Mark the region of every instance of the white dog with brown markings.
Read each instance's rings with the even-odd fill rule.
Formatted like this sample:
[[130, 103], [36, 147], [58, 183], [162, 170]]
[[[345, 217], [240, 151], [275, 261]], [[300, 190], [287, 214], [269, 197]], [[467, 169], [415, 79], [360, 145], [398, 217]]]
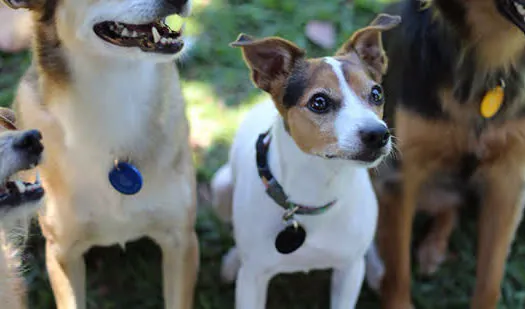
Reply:
[[194, 227], [196, 206], [195, 177], [189, 141], [189, 127], [185, 112], [185, 101], [181, 92], [178, 72], [174, 61], [181, 53], [184, 43], [181, 33], [169, 28], [163, 20], [173, 14], [188, 16], [192, 4], [189, 0], [5, 0], [10, 7], [30, 9], [34, 23], [33, 62], [22, 81], [14, 104], [21, 127], [39, 129], [43, 132], [46, 158], [41, 167], [43, 185], [47, 192], [45, 207], [38, 217], [46, 242], [46, 264], [58, 309], [86, 309], [86, 281], [84, 253], [94, 246], [121, 244], [147, 236], [158, 244], [162, 252], [162, 268], [165, 309], [191, 309], [198, 265], [198, 243]]
[[267, 287], [271, 278], [280, 273], [302, 272], [317, 269], [334, 268], [331, 309], [347, 309], [355, 306], [365, 273], [365, 255], [374, 238], [377, 215], [377, 203], [367, 169], [376, 166], [391, 150], [390, 134], [386, 125], [381, 119], [384, 101], [380, 82], [387, 68], [387, 59], [382, 49], [381, 33], [400, 24], [400, 17], [381, 14], [367, 27], [356, 32], [333, 57], [306, 59], [304, 51], [288, 41], [274, 37], [255, 40], [243, 34], [231, 45], [241, 48], [255, 85], [270, 94], [273, 100], [259, 105], [249, 112], [239, 130], [232, 147], [229, 163], [222, 167], [215, 176], [212, 183], [214, 205], [226, 220], [233, 210], [233, 223], [236, 246], [224, 257], [222, 273], [225, 280], [232, 281], [236, 278], [236, 309], [265, 309]]
[[36, 130], [17, 131], [14, 114], [10, 109], [0, 108], [0, 226], [0, 303], [2, 309], [25, 309], [25, 290], [23, 282], [20, 278], [18, 269], [20, 262], [20, 251], [23, 249], [12, 240], [26, 236], [25, 223], [22, 231], [12, 229], [18, 226], [19, 222], [26, 223], [36, 212], [44, 195], [44, 190], [37, 176], [35, 183], [17, 180], [17, 173], [31, 169], [40, 163], [42, 157], [43, 147], [41, 140], [41, 133]]

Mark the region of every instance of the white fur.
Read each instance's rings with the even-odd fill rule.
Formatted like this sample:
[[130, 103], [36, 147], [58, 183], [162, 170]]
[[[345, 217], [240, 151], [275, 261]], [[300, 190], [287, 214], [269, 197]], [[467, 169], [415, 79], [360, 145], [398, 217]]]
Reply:
[[[222, 273], [225, 280], [237, 278], [236, 299], [236, 309], [265, 309], [268, 280], [280, 273], [307, 272], [312, 270], [334, 268], [331, 309], [349, 309], [355, 306], [365, 273], [365, 253], [370, 246], [374, 236], [378, 211], [376, 198], [366, 168], [344, 160], [329, 160], [302, 152], [284, 128], [283, 122], [270, 100], [253, 108], [241, 125], [233, 144], [229, 162], [214, 180], [214, 194], [223, 197], [233, 191], [233, 220], [236, 245], [224, 259]], [[274, 244], [277, 235], [283, 228], [282, 216], [285, 211], [269, 197], [257, 172], [255, 158], [255, 145], [258, 135], [271, 127], [272, 139], [269, 150], [269, 164], [272, 172], [292, 201], [308, 205], [323, 205], [337, 198], [337, 203], [325, 214], [310, 216], [296, 216], [307, 232], [306, 243], [291, 255], [281, 255], [276, 250]], [[356, 104], [346, 97], [346, 104]]]
[[[338, 114], [335, 124], [335, 131], [338, 141], [339, 148], [350, 152], [358, 152], [362, 145], [361, 139], [358, 134], [359, 130], [371, 124], [380, 124], [386, 127], [386, 123], [377, 117], [373, 110], [362, 101], [349, 86], [346, 80], [343, 72], [342, 63], [334, 58], [325, 56], [324, 61], [330, 65], [334, 73], [338, 78], [340, 90], [343, 95], [342, 107]], [[391, 142], [389, 141], [385, 151], [390, 152], [391, 148]], [[376, 166], [383, 159], [378, 157], [378, 160], [371, 165]]]

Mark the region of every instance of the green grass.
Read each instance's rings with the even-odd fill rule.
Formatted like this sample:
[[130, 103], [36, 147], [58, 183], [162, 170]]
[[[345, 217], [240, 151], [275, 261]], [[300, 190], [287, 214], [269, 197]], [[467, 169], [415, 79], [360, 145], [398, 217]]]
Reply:
[[[238, 50], [228, 47], [228, 43], [234, 40], [241, 31], [258, 37], [278, 35], [290, 40], [307, 49], [310, 56], [326, 55], [334, 52], [320, 49], [308, 41], [304, 34], [304, 28], [307, 21], [314, 19], [333, 21], [336, 27], [338, 44], [344, 42], [357, 27], [362, 26], [381, 8], [381, 3], [368, 0], [347, 1], [343, 0], [322, 1], [314, 0], [196, 0], [195, 11], [187, 26], [188, 33], [198, 38], [194, 47], [180, 64], [184, 90], [189, 106], [188, 114], [192, 125], [192, 144], [194, 148], [199, 182], [199, 208], [197, 228], [201, 247], [201, 268], [195, 299], [195, 309], [220, 309], [233, 308], [233, 286], [221, 284], [219, 280], [219, 269], [221, 257], [232, 244], [229, 228], [217, 220], [209, 208], [207, 183], [217, 168], [226, 160], [229, 144], [244, 111], [265, 96], [255, 89], [249, 80], [249, 75]], [[88, 267], [88, 296], [89, 308], [162, 308], [159, 250], [151, 241], [142, 240], [127, 246], [126, 252], [117, 247], [92, 249], [86, 256]], [[451, 258], [435, 277], [428, 279], [415, 276], [413, 296], [418, 309], [432, 308], [467, 308], [474, 282], [475, 264], [475, 231], [474, 216], [471, 212], [464, 214], [460, 229], [454, 233], [451, 244]], [[310, 274], [280, 276], [271, 282], [268, 309], [303, 309], [328, 308], [329, 272], [322, 271]], [[35, 225], [24, 258], [31, 309], [55, 308], [44, 264], [43, 238]], [[519, 309], [525, 306], [525, 255], [524, 232], [521, 230], [508, 263], [506, 278], [503, 284], [503, 299], [500, 308]], [[17, 55], [0, 55], [0, 105], [8, 106], [12, 99], [15, 84], [29, 62], [29, 54], [22, 53]], [[378, 298], [365, 287], [357, 308], [378, 308]], [[421, 226], [425, 221], [418, 220]]]

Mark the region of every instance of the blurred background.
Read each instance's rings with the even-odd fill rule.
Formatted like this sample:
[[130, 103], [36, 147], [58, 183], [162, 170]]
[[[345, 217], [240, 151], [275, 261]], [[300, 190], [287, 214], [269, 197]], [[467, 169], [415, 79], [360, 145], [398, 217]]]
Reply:
[[[277, 35], [292, 41], [308, 51], [309, 57], [331, 55], [355, 30], [369, 22], [389, 0], [228, 0], [194, 0], [194, 13], [187, 21], [187, 34], [192, 37], [191, 48], [178, 63], [183, 80], [183, 89], [188, 105], [188, 114], [192, 127], [191, 141], [198, 173], [199, 214], [197, 226], [201, 247], [201, 269], [195, 299], [195, 309], [227, 309], [234, 308], [234, 286], [220, 283], [219, 271], [222, 256], [233, 243], [228, 226], [217, 220], [209, 208], [210, 197], [208, 183], [212, 175], [227, 158], [228, 149], [237, 125], [248, 108], [267, 97], [253, 87], [239, 50], [227, 46], [242, 32], [258, 37]], [[162, 308], [160, 269], [160, 251], [149, 239], [127, 245], [125, 252], [119, 247], [92, 249], [86, 256], [88, 267], [88, 308], [112, 309], [117, 308]], [[466, 220], [454, 234], [451, 244], [449, 259], [434, 278], [418, 277], [416, 265], [413, 295], [417, 308], [467, 308], [475, 271], [475, 235], [474, 212], [465, 213]], [[279, 276], [271, 283], [268, 309], [307, 309], [328, 308], [330, 271], [321, 271], [308, 274]], [[36, 224], [32, 230], [29, 245], [24, 254], [24, 274], [29, 285], [30, 309], [50, 309], [55, 307], [44, 264], [43, 238]], [[525, 308], [525, 244], [522, 240], [525, 236], [521, 230], [508, 265], [506, 278], [503, 284], [503, 299], [501, 308]], [[20, 51], [15, 53], [0, 53], [0, 105], [9, 107], [18, 80], [30, 62], [30, 52]], [[368, 290], [365, 283], [358, 308], [380, 308], [377, 296]], [[417, 228], [425, 229], [426, 218], [418, 218]], [[170, 21], [174, 24], [182, 22], [176, 18]], [[0, 8], [0, 20], [4, 14]], [[353, 245], [350, 238], [347, 245]]]

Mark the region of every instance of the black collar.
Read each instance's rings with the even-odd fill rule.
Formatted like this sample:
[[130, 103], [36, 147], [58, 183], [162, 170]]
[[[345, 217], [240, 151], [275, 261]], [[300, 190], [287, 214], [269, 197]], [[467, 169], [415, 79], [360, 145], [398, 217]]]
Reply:
[[282, 187], [274, 177], [269, 167], [267, 158], [269, 146], [271, 141], [271, 137], [268, 131], [259, 136], [256, 145], [256, 162], [259, 175], [264, 185], [265, 185], [267, 194], [274, 200], [274, 202], [283, 208], [288, 211], [288, 216], [293, 216], [294, 214], [303, 215], [316, 215], [324, 213], [336, 203], [336, 200], [332, 201], [320, 207], [315, 207], [302, 205], [291, 202]]

